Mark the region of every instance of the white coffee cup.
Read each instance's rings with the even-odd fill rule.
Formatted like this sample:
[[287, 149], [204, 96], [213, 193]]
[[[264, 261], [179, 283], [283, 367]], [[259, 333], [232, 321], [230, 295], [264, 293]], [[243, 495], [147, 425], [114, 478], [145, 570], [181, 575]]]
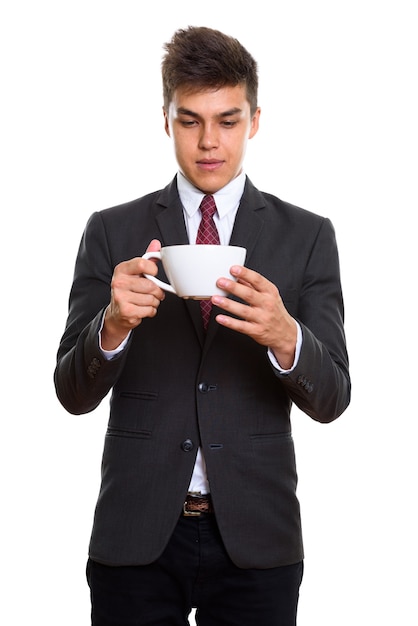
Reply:
[[226, 295], [226, 292], [216, 287], [216, 281], [221, 277], [229, 277], [231, 265], [244, 265], [246, 254], [246, 249], [238, 246], [190, 244], [192, 245], [176, 245], [163, 247], [160, 251], [144, 253], [143, 258], [148, 259], [160, 259], [170, 284], [166, 283], [151, 275], [146, 274], [145, 276], [163, 289], [186, 299], [208, 299], [213, 295]]

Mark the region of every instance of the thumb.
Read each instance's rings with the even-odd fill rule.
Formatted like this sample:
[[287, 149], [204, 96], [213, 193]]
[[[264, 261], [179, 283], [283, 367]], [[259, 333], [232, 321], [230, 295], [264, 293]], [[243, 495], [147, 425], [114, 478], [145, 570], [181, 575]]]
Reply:
[[147, 248], [146, 252], [150, 252], [159, 251], [161, 248], [161, 243], [159, 240], [155, 239], [153, 239], [149, 244]]

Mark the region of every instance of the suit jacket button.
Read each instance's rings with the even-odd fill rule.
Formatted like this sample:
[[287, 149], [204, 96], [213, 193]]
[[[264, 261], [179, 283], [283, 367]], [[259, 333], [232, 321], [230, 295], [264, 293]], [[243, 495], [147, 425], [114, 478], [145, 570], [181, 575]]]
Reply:
[[181, 447], [183, 451], [188, 452], [192, 451], [194, 447], [194, 445], [191, 439], [186, 439], [186, 440], [182, 442]]
[[209, 389], [209, 387], [207, 383], [203, 382], [198, 384], [198, 390], [202, 393], [207, 393]]

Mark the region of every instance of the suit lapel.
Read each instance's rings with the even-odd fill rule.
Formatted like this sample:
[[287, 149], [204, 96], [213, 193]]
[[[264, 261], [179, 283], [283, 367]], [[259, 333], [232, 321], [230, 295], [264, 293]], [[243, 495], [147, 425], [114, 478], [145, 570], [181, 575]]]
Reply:
[[186, 227], [184, 219], [183, 210], [177, 190], [175, 178], [171, 184], [166, 187], [161, 193], [157, 201], [158, 212], [156, 214], [156, 220], [161, 233], [161, 240], [162, 246], [188, 244], [188, 239]]
[[264, 221], [261, 217], [259, 211], [265, 206], [265, 202], [262, 196], [247, 178], [247, 181], [237, 214], [234, 225], [230, 241], [230, 245], [238, 245], [247, 248], [246, 265], [250, 259], [262, 231], [264, 225]]

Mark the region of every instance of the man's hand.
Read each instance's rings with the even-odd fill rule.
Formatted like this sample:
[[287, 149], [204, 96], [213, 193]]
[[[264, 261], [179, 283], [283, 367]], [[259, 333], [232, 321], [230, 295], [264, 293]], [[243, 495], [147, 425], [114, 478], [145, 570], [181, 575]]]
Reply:
[[[101, 335], [101, 345], [104, 350], [111, 350], [116, 349], [128, 334], [130, 330], [138, 326], [145, 317], [155, 317], [159, 306], [164, 297], [164, 291], [142, 275], [144, 274], [157, 275], [157, 263], [151, 259], [147, 260], [137, 257], [121, 263], [115, 267], [111, 283], [111, 301], [106, 311], [103, 329]], [[160, 250], [162, 244], [157, 240], [152, 240], [148, 247], [147, 252]]]
[[294, 361], [297, 336], [297, 326], [295, 321], [286, 310], [276, 286], [257, 272], [241, 266], [233, 266], [230, 271], [237, 281], [221, 277], [217, 282], [217, 286], [240, 299], [245, 303], [237, 302], [227, 297], [217, 296], [212, 297], [212, 303], [224, 309], [227, 313], [237, 316], [240, 320], [223, 314], [216, 315], [217, 322], [223, 326], [244, 334], [252, 338], [258, 343], [267, 347], [273, 352], [281, 368], [285, 370], [292, 368]]

